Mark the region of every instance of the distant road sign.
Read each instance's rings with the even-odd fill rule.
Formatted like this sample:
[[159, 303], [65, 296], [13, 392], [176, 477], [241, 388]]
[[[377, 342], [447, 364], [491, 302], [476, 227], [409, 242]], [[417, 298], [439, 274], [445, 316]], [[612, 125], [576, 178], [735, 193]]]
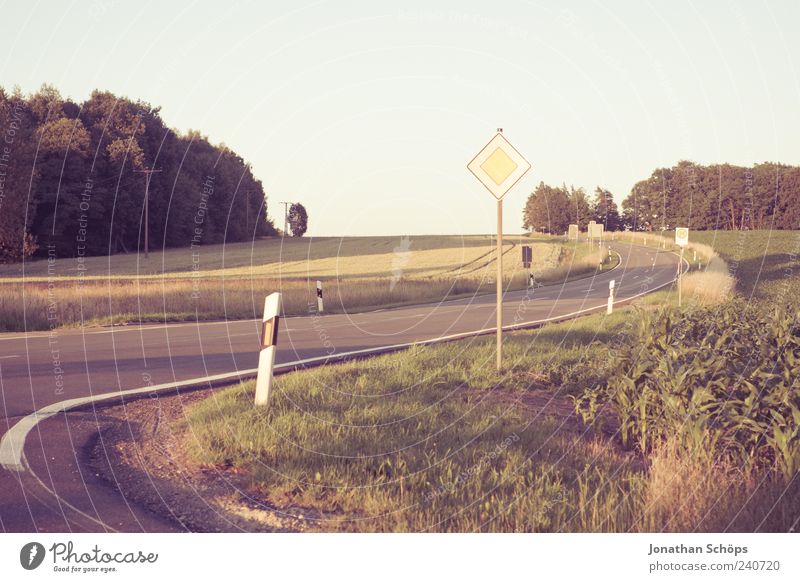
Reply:
[[689, 236], [689, 229], [685, 227], [679, 227], [675, 229], [675, 242], [678, 246], [684, 247], [688, 244]]
[[524, 268], [530, 268], [532, 261], [532, 250], [530, 246], [522, 246], [522, 260]]
[[571, 240], [577, 240], [579, 235], [579, 229], [577, 224], [570, 224], [568, 230], [568, 239]]
[[490, 141], [475, 157], [467, 166], [470, 171], [499, 201], [514, 186], [531, 167], [525, 159], [508, 141], [501, 133], [497, 133]]

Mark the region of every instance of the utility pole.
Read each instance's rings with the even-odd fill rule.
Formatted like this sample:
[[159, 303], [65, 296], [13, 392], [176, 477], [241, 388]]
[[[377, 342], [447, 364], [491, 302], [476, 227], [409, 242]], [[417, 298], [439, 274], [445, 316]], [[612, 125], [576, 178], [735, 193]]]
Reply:
[[283, 237], [285, 237], [288, 231], [288, 208], [290, 203], [291, 205], [291, 202], [279, 202], [284, 205], [285, 209], [285, 219], [284, 224]]
[[135, 170], [133, 171], [140, 173], [144, 173], [146, 176], [146, 189], [144, 201], [144, 237], [145, 259], [149, 259], [149, 188], [151, 176], [154, 173], [158, 173], [162, 171], [161, 169], [155, 169], [151, 166], [149, 169]]

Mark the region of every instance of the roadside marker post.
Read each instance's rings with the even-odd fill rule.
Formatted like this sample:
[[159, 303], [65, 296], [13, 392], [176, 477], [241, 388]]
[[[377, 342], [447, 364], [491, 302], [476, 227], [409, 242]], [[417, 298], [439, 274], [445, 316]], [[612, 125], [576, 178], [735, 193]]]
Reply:
[[322, 283], [319, 279], [316, 282], [316, 287], [317, 303], [318, 313], [322, 313], [324, 305], [323, 302], [323, 296]]
[[678, 279], [677, 283], [678, 291], [678, 307], [682, 307], [682, 280], [683, 268], [682, 270], [684, 250], [688, 243], [689, 235], [689, 229], [685, 227], [677, 227], [675, 230], [675, 242], [680, 248], [680, 258], [678, 268]]
[[502, 201], [507, 192], [527, 173], [531, 166], [525, 159], [508, 141], [503, 135], [502, 128], [498, 128], [497, 132], [494, 136], [467, 165], [468, 170], [484, 185], [496, 199], [497, 221], [497, 238], [496, 261], [497, 265], [496, 298], [496, 367], [499, 372], [502, 368], [502, 311], [503, 293], [502, 212]]
[[264, 311], [262, 320], [261, 339], [261, 348], [259, 356], [258, 370], [256, 383], [255, 406], [267, 406], [273, 378], [273, 370], [277, 345], [281, 303], [281, 293], [273, 293], [265, 298]]
[[615, 281], [613, 278], [609, 283], [609, 295], [607, 305], [607, 314], [610, 315], [613, 313], [613, 301], [615, 289]]

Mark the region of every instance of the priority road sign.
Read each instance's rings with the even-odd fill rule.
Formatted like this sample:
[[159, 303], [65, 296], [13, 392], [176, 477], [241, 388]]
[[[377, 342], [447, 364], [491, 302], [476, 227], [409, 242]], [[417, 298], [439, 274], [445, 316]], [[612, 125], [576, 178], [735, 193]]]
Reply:
[[684, 247], [688, 244], [689, 236], [689, 229], [685, 227], [677, 227], [675, 230], [675, 242], [679, 247]]
[[502, 216], [502, 200], [505, 195], [522, 177], [531, 167], [527, 161], [506, 139], [502, 133], [502, 129], [498, 129], [495, 135], [467, 165], [469, 171], [487, 188], [497, 201], [497, 238], [496, 261], [497, 272], [496, 281], [496, 338], [497, 350], [496, 367], [499, 372], [502, 367], [502, 307], [503, 289]]
[[499, 201], [514, 186], [531, 167], [527, 161], [508, 141], [501, 133], [497, 133], [467, 166], [470, 171]]

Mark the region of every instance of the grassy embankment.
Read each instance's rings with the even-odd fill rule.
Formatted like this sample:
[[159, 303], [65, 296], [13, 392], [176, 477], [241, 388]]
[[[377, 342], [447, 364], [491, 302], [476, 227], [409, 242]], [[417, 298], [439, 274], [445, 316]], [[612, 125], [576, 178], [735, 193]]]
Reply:
[[[750, 308], [727, 300], [720, 292], [729, 286], [723, 281], [712, 294], [702, 284], [686, 289], [687, 308], [677, 317], [695, 331], [668, 324], [665, 336], [658, 330], [665, 322], [635, 309], [618, 310], [613, 316], [598, 315], [508, 335], [507, 369], [500, 378], [494, 374], [492, 340], [481, 338], [280, 376], [270, 410], [252, 408], [252, 382], [217, 393], [190, 409], [185, 426], [197, 461], [244, 471], [259, 494], [277, 508], [313, 507], [329, 516], [316, 525], [322, 530], [575, 531], [789, 531], [800, 520], [800, 486], [790, 462], [800, 456], [787, 411], [798, 402], [797, 387], [769, 366], [779, 354], [786, 368], [798, 347], [792, 326], [774, 325], [761, 306], [751, 303], [753, 317], [743, 323], [738, 314]], [[800, 278], [792, 271], [800, 232], [693, 234], [711, 248], [704, 248], [703, 268], [714, 262], [715, 250], [730, 260], [740, 295], [761, 297], [769, 304], [800, 292]], [[660, 301], [666, 315], [674, 318], [674, 294], [665, 291], [643, 299], [651, 306]], [[589, 424], [566, 414], [580, 402]], [[721, 330], [712, 333], [706, 320], [719, 327], [716, 308], [724, 319]], [[698, 278], [710, 271], [719, 284], [715, 269], [697, 269]], [[593, 398], [595, 409], [588, 414], [587, 401]], [[659, 420], [655, 429], [645, 423], [647, 419]], [[783, 420], [764, 420], [779, 413]]]
[[[323, 280], [327, 312], [342, 312], [442, 300], [492, 292], [495, 273], [494, 246], [487, 236], [423, 236], [415, 237], [362, 237], [307, 239], [268, 239], [249, 244], [216, 245], [189, 249], [174, 249], [152, 253], [148, 261], [131, 254], [88, 258], [80, 263], [74, 259], [40, 260], [21, 265], [0, 266], [0, 331], [40, 330], [58, 326], [221, 319], [260, 318], [264, 295], [278, 290], [283, 293], [285, 314], [302, 314], [315, 304], [316, 279]], [[556, 238], [505, 237], [504, 275], [510, 288], [523, 288], [527, 275], [521, 267], [519, 244], [533, 245], [534, 268], [539, 279], [549, 284], [593, 273], [597, 268], [598, 254]]]

